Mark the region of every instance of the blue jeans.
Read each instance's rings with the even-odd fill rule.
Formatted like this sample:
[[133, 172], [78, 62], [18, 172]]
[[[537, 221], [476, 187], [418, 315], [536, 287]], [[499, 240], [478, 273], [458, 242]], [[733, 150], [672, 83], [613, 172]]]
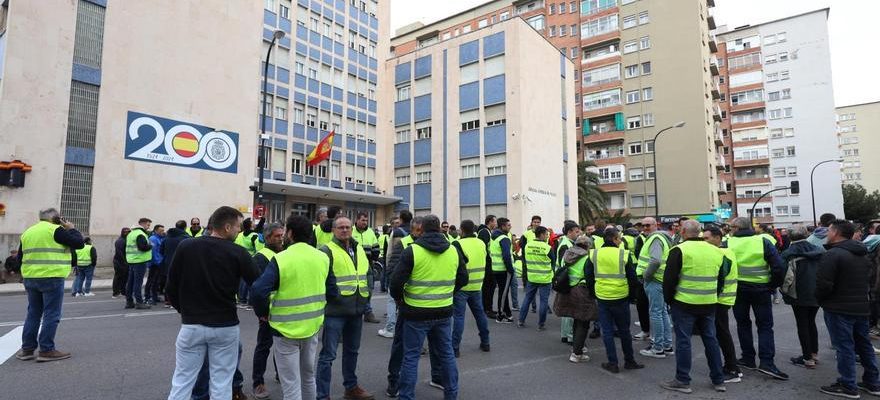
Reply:
[[645, 283], [644, 288], [649, 301], [649, 306], [650, 324], [652, 328], [651, 333], [653, 343], [652, 349], [658, 352], [672, 347], [672, 327], [670, 318], [664, 298], [662, 283], [653, 280]]
[[837, 369], [840, 376], [837, 381], [848, 388], [857, 391], [856, 380], [856, 362], [855, 357], [857, 353], [864, 369], [862, 381], [869, 386], [874, 387], [880, 384], [878, 377], [878, 369], [871, 341], [868, 335], [869, 323], [867, 316], [856, 316], [846, 315], [825, 311], [824, 317], [831, 341], [836, 350], [837, 360]]
[[336, 359], [340, 336], [342, 340], [342, 366], [343, 384], [346, 390], [355, 388], [358, 383], [356, 372], [363, 322], [363, 315], [346, 317], [325, 317], [322, 339], [322, 345], [318, 359], [317, 378], [317, 391], [319, 400], [330, 396], [331, 373], [332, 363]]
[[517, 277], [515, 273], [513, 277], [509, 283], [509, 291], [510, 295], [511, 303], [514, 307], [518, 307], [520, 303], [519, 302], [518, 294], [519, 282], [522, 277]]
[[397, 320], [397, 306], [393, 298], [389, 296], [387, 300], [386, 310], [387, 316], [386, 322], [385, 329], [388, 332], [394, 333], [396, 328]]
[[[191, 400], [208, 400], [210, 397], [210, 367], [208, 355], [206, 354], [204, 361], [199, 371], [197, 379], [192, 391]], [[233, 374], [232, 385], [233, 390], [242, 388], [244, 379], [239, 367], [242, 353], [242, 345], [239, 340], [238, 349], [238, 362], [236, 365], [235, 373]]]
[[685, 384], [690, 384], [691, 380], [690, 375], [692, 360], [691, 336], [695, 327], [699, 330], [710, 372], [710, 377], [714, 385], [722, 384], [724, 380], [722, 369], [722, 359], [719, 344], [716, 337], [715, 318], [714, 312], [705, 316], [700, 316], [688, 313], [677, 306], [672, 305], [672, 317], [674, 321], [676, 342], [676, 380]]
[[39, 347], [40, 352], [47, 352], [55, 350], [54, 338], [61, 318], [64, 293], [64, 278], [24, 278], [24, 286], [26, 290], [28, 301], [28, 308], [22, 334], [22, 349], [29, 350], [35, 350]]
[[482, 304], [482, 295], [480, 291], [459, 291], [454, 296], [454, 308], [452, 338], [453, 349], [459, 350], [465, 323], [465, 318], [466, 308], [469, 307], [474, 317], [479, 333], [480, 341], [481, 345], [489, 345], [489, 332], [487, 319]]
[[142, 291], [143, 281], [146, 271], [148, 263], [134, 263], [129, 265], [129, 269], [127, 287], [127, 302], [132, 303], [132, 302], [143, 303], [143, 293]]
[[436, 351], [442, 377], [440, 382], [444, 389], [444, 400], [457, 400], [458, 392], [458, 372], [452, 346], [451, 335], [451, 323], [450, 318], [445, 319], [420, 321], [404, 320], [402, 325], [403, 333], [403, 351], [404, 355], [401, 370], [399, 399], [404, 400], [411, 400], [415, 398], [415, 387], [418, 377], [418, 367], [422, 346], [427, 337], [430, 346]]
[[[395, 328], [388, 368], [389, 373], [387, 378], [389, 388], [398, 388], [400, 379], [400, 373], [404, 355], [403, 340], [403, 319], [397, 319], [397, 325]], [[436, 344], [429, 341], [428, 347], [432, 381], [437, 382], [442, 382], [442, 366], [439, 361]]]
[[539, 315], [539, 326], [543, 327], [546, 321], [550, 291], [550, 284], [536, 284], [528, 282], [526, 286], [526, 290], [524, 299], [519, 311], [519, 322], [524, 323], [529, 311], [529, 308], [533, 301], [536, 301], [536, 292], [540, 297], [540, 301], [538, 313]]
[[93, 277], [95, 266], [76, 266], [75, 271], [76, 275], [73, 283], [72, 292], [74, 294], [78, 293], [82, 294], [86, 293], [90, 293], [90, 289]]
[[250, 286], [242, 279], [240, 282], [238, 294], [238, 300], [240, 304], [247, 304], [249, 294]]
[[369, 298], [365, 306], [365, 315], [373, 312], [372, 306], [371, 304], [372, 296], [374, 288], [374, 276], [372, 272], [372, 268], [369, 268], [366, 277], [368, 288]]
[[206, 357], [209, 361], [210, 397], [216, 399], [228, 399], [232, 397], [232, 391], [233, 377], [237, 368], [239, 351], [239, 326], [223, 327], [214, 328], [201, 325], [183, 324], [176, 340], [176, 365], [172, 379], [172, 386], [168, 400], [189, 400], [193, 394], [194, 388]]
[[739, 288], [733, 309], [733, 313], [737, 323], [737, 333], [743, 360], [754, 362], [756, 353], [753, 342], [750, 314], [750, 310], [754, 312], [757, 329], [760, 366], [774, 366], [775, 350], [771, 293], [769, 289], [765, 291], [743, 290]]
[[612, 364], [618, 364], [618, 360], [615, 343], [615, 337], [620, 338], [625, 362], [635, 362], [632, 344], [632, 336], [630, 332], [630, 312], [629, 307], [630, 303], [628, 299], [624, 299], [608, 301], [598, 299], [599, 317], [602, 338], [606, 351], [608, 362]]

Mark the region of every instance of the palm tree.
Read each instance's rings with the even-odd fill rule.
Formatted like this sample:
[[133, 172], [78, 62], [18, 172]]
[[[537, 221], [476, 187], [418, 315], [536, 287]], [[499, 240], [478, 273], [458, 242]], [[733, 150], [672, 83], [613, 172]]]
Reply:
[[580, 218], [580, 223], [584, 225], [593, 220], [606, 210], [606, 203], [607, 195], [599, 186], [599, 177], [597, 173], [587, 169], [597, 166], [593, 161], [580, 161], [577, 166], [578, 196], [578, 206]]

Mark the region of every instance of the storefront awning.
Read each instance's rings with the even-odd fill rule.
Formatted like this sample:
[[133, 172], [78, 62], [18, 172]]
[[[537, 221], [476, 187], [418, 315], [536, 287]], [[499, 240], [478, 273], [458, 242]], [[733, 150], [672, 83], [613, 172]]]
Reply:
[[402, 198], [380, 194], [357, 191], [345, 190], [308, 184], [286, 182], [268, 181], [264, 181], [264, 192], [269, 193], [301, 197], [319, 200], [329, 200], [371, 204], [382, 206], [395, 204], [403, 200]]

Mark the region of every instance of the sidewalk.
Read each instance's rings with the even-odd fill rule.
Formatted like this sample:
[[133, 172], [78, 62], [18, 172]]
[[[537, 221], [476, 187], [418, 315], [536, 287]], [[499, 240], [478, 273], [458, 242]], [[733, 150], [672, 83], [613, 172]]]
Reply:
[[[0, 284], [0, 296], [7, 295], [14, 295], [25, 294], [24, 284], [19, 283], [8, 283], [4, 284]], [[91, 288], [93, 291], [112, 289], [112, 279], [93, 279]], [[67, 294], [71, 290], [73, 282], [72, 280], [65, 280], [65, 291]]]

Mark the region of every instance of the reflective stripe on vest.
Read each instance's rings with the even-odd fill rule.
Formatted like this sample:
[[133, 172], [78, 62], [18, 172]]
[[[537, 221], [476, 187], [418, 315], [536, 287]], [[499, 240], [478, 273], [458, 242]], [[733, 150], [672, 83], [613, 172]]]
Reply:
[[731, 264], [729, 272], [725, 279], [722, 293], [719, 296], [718, 303], [727, 306], [733, 306], [735, 302], [738, 285], [738, 267], [735, 254], [729, 249], [725, 248], [720, 248], [721, 252], [729, 259]]
[[455, 281], [459, 260], [458, 251], [451, 246], [442, 253], [437, 253], [427, 250], [420, 245], [416, 244], [412, 246], [413, 256], [413, 269], [409, 280], [404, 286], [404, 301], [408, 306], [423, 308], [439, 308], [448, 307], [453, 304], [453, 294], [455, 286]]
[[663, 233], [655, 232], [648, 237], [641, 248], [637, 264], [636, 273], [639, 277], [643, 276], [651, 261], [650, 248], [656, 240], [660, 240], [663, 251], [659, 266], [654, 275], [655, 280], [662, 283], [666, 265], [666, 262], [670, 248], [670, 243], [668, 239]]
[[485, 268], [487, 251], [485, 244], [479, 239], [475, 237], [468, 237], [457, 240], [464, 254], [467, 258], [468, 284], [461, 289], [464, 291], [477, 291], [481, 290], [484, 277], [485, 277]]
[[331, 252], [332, 256], [332, 268], [340, 294], [344, 296], [349, 296], [354, 295], [357, 290], [362, 297], [366, 298], [370, 296], [367, 289], [366, 275], [369, 267], [369, 263], [362, 248], [358, 246], [354, 249], [357, 260], [357, 267], [348, 252], [337, 244], [336, 241], [331, 241], [326, 245]]
[[75, 251], [77, 259], [77, 266], [91, 266], [91, 250], [93, 246], [86, 243], [83, 248]]
[[152, 260], [152, 250], [140, 251], [137, 245], [137, 237], [141, 236], [148, 241], [147, 233], [141, 228], [135, 228], [126, 237], [126, 260], [129, 264], [144, 263], [148, 262]]
[[738, 266], [738, 280], [742, 282], [761, 284], [765, 284], [770, 282], [770, 274], [769, 267], [764, 258], [764, 240], [761, 236], [753, 235], [754, 236], [741, 237], [733, 236], [728, 239], [728, 247], [734, 254], [736, 258]]
[[503, 272], [507, 271], [503, 259], [502, 249], [500, 244], [502, 240], [506, 239], [510, 240], [508, 236], [502, 234], [496, 238], [491, 240], [489, 246], [489, 252], [492, 263], [491, 267], [493, 272]]
[[609, 247], [601, 247], [603, 248], [593, 250], [591, 258], [594, 267], [593, 271], [595, 278], [595, 294], [598, 299], [607, 300], [619, 300], [627, 297], [629, 293], [628, 285], [625, 268], [628, 255], [628, 251], [624, 249]]
[[766, 233], [762, 233], [758, 235], [765, 239], [769, 240], [775, 247], [777, 243], [777, 240], [772, 234]]
[[41, 221], [24, 231], [21, 236], [22, 258], [21, 272], [23, 278], [64, 278], [69, 275], [72, 261], [71, 249], [54, 241], [54, 234], [60, 225], [53, 224], [47, 221]]
[[683, 303], [695, 305], [717, 304], [718, 300], [718, 277], [724, 256], [718, 248], [705, 241], [684, 241], [677, 246], [682, 254], [682, 267], [679, 281], [674, 298]]
[[352, 236], [364, 249], [368, 251], [372, 251], [373, 247], [379, 243], [379, 241], [375, 233], [371, 228], [367, 227], [364, 232], [360, 232], [356, 227], [353, 231]]
[[551, 260], [548, 254], [552, 251], [550, 245], [545, 242], [536, 239], [527, 241], [526, 245], [523, 252], [526, 268], [528, 282], [536, 284], [549, 284], [552, 280], [553, 273]]
[[302, 339], [311, 337], [319, 331], [324, 320], [324, 313], [326, 302], [326, 288], [325, 283], [329, 274], [329, 259], [326, 254], [304, 243], [296, 243], [286, 250], [274, 255], [279, 274], [278, 290], [272, 294], [270, 300], [269, 325], [285, 337], [293, 339]]
[[571, 248], [573, 244], [570, 239], [566, 236], [562, 236], [559, 240], [557, 244], [556, 256], [556, 260], [557, 266], [563, 266], [564, 264], [563, 260], [564, 252], [560, 253], [563, 246], [566, 246], [566, 251]]
[[388, 234], [381, 234], [378, 239], [379, 245], [380, 258], [384, 259], [385, 253], [385, 247], [387, 246]]
[[403, 250], [409, 247], [413, 244], [415, 239], [410, 235], [406, 235], [408, 236], [403, 237], [400, 242], [402, 246]]

